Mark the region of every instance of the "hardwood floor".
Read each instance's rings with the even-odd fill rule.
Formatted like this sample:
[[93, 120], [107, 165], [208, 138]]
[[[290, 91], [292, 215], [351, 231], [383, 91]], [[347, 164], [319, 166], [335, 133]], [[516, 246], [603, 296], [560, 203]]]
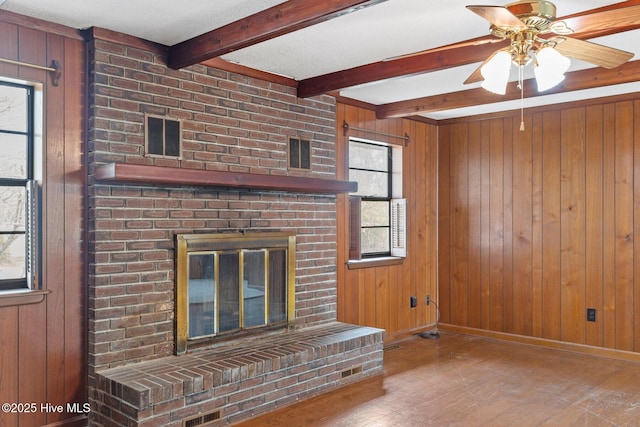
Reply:
[[271, 426], [329, 426], [333, 427], [418, 426], [640, 426], [640, 363], [610, 359], [472, 336], [441, 332], [441, 339], [435, 340], [412, 337], [388, 346], [384, 355], [384, 375], [344, 387], [338, 390], [236, 425], [240, 427]]

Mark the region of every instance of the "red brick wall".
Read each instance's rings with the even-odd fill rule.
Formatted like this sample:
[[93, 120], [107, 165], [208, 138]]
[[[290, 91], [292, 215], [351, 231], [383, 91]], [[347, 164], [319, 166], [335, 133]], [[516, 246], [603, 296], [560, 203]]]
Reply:
[[[192, 169], [220, 170], [268, 175], [304, 175], [317, 178], [335, 178], [335, 103], [332, 97], [298, 99], [293, 88], [270, 83], [198, 65], [178, 71], [165, 68], [162, 49], [131, 46], [97, 39], [89, 44], [89, 115], [88, 119], [89, 205], [89, 363], [91, 371], [169, 355], [174, 352], [174, 234], [205, 230], [252, 229], [294, 230], [298, 234], [297, 253], [296, 307], [297, 325], [306, 326], [336, 320], [336, 196], [273, 192], [242, 191], [178, 186], [126, 185], [93, 182], [93, 171], [97, 165], [110, 162], [162, 165]], [[170, 160], [144, 157], [144, 113], [152, 113], [183, 120], [183, 160]], [[310, 139], [313, 147], [312, 170], [306, 173], [287, 171], [287, 146], [289, 137]]]

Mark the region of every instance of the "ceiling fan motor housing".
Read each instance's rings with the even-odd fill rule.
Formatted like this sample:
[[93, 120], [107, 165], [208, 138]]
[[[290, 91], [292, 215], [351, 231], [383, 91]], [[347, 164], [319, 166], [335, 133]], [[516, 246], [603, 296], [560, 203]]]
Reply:
[[552, 31], [552, 25], [556, 20], [556, 7], [553, 3], [546, 1], [540, 0], [538, 1], [522, 1], [506, 5], [505, 9], [518, 18], [527, 28], [496, 25], [491, 25], [490, 32], [495, 36], [501, 38], [511, 38], [512, 35], [525, 31], [529, 31], [538, 34], [546, 33]]
[[538, 17], [545, 18], [552, 21], [556, 19], [556, 6], [551, 2], [543, 0], [535, 0], [531, 1], [520, 1], [509, 4], [505, 6], [511, 13], [522, 20], [529, 17]]
[[522, 66], [528, 64], [532, 59], [531, 52], [539, 40], [538, 34], [549, 33], [552, 29], [552, 25], [555, 21], [556, 17], [556, 6], [552, 3], [547, 1], [540, 0], [536, 1], [521, 1], [504, 6], [508, 11], [519, 19], [525, 27], [516, 27], [492, 25], [490, 30], [493, 35], [500, 38], [511, 40], [511, 50], [512, 60], [515, 65]]

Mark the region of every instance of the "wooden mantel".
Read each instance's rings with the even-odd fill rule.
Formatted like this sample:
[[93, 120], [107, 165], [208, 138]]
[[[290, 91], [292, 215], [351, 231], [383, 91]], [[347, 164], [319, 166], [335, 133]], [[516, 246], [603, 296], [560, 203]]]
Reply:
[[230, 188], [239, 188], [270, 191], [285, 191], [324, 194], [333, 194], [353, 192], [357, 191], [357, 182], [315, 178], [271, 175], [191, 169], [146, 165], [141, 165], [121, 163], [111, 163], [98, 166], [95, 172], [95, 180], [104, 181], [143, 184], [158, 184], [204, 186]]

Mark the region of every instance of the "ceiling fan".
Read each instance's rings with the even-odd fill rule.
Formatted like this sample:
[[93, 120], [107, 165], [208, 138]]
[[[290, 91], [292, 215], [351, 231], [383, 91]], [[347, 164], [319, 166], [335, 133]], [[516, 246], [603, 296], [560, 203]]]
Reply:
[[[570, 64], [568, 57], [584, 61], [606, 68], [618, 67], [633, 57], [632, 53], [569, 37], [574, 31], [566, 22], [556, 19], [556, 6], [547, 0], [523, 0], [503, 6], [491, 6], [471, 5], [466, 7], [491, 23], [490, 32], [498, 42], [505, 40], [509, 41], [509, 46], [495, 51], [465, 80], [465, 84], [483, 81], [483, 88], [499, 94], [505, 94], [511, 67], [514, 63], [518, 68], [518, 83], [521, 90], [523, 82], [523, 70], [525, 66], [533, 65], [539, 91], [547, 90], [564, 80], [564, 75]], [[607, 26], [606, 22], [588, 22], [591, 30]]]

